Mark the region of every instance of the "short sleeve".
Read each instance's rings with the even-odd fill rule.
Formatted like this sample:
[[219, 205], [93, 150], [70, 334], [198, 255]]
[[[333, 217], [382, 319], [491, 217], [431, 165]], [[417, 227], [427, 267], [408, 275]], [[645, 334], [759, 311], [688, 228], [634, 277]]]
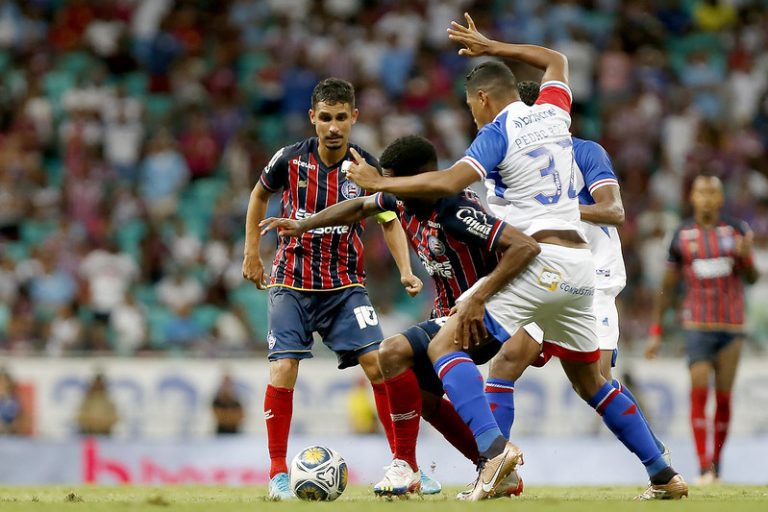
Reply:
[[752, 231], [749, 225], [746, 221], [736, 219], [733, 223], [734, 228], [739, 234], [743, 236]]
[[596, 142], [574, 139], [574, 156], [576, 163], [583, 174], [585, 185], [591, 195], [596, 190], [602, 187], [612, 185], [618, 186], [618, 180], [611, 163], [610, 158], [604, 148]]
[[397, 211], [397, 200], [395, 196], [388, 193], [379, 192], [374, 195], [374, 200], [377, 206], [382, 212], [389, 211]]
[[270, 192], [276, 192], [286, 185], [288, 178], [288, 162], [286, 146], [275, 153], [264, 169], [260, 177], [261, 184]]
[[502, 232], [506, 224], [502, 221], [488, 214], [477, 204], [468, 200], [458, 200], [447, 205], [443, 208], [439, 219], [446, 233], [468, 244], [475, 244], [482, 243], [486, 250], [496, 250]]
[[502, 162], [506, 155], [508, 146], [508, 141], [504, 127], [506, 120], [506, 114], [502, 117], [482, 128], [466, 152], [464, 157], [459, 161], [468, 163], [478, 174], [480, 178], [484, 178], [495, 168]]
[[536, 105], [547, 104], [553, 105], [569, 113], [570, 113], [572, 101], [572, 96], [571, 91], [568, 85], [562, 82], [553, 80], [542, 83], [540, 89], [540, 93], [535, 103]]

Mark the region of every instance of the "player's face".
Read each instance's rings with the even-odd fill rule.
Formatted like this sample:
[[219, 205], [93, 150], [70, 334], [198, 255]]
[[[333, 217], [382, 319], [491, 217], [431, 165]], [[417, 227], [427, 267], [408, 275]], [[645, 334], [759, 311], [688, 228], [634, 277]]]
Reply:
[[330, 150], [336, 150], [346, 147], [351, 131], [352, 125], [355, 123], [358, 116], [358, 110], [353, 108], [349, 103], [336, 103], [331, 105], [321, 101], [316, 104], [314, 109], [310, 109], [309, 114], [319, 140], [320, 145]]
[[490, 115], [490, 110], [488, 106], [487, 95], [482, 91], [478, 91], [471, 93], [467, 90], [466, 98], [466, 102], [472, 113], [474, 121], [478, 129], [481, 128], [493, 120], [494, 116]]
[[694, 211], [697, 213], [708, 215], [715, 214], [719, 211], [723, 203], [723, 194], [721, 182], [716, 178], [710, 178], [700, 177], [694, 181], [691, 193], [691, 199]]

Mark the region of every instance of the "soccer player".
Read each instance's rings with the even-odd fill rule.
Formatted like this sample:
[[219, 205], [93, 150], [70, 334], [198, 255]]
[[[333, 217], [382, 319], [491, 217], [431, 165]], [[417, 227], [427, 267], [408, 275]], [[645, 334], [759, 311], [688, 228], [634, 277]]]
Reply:
[[[626, 275], [619, 236], [616, 226], [624, 222], [624, 211], [619, 189], [619, 184], [605, 149], [597, 143], [572, 137], [575, 169], [575, 179], [583, 228], [595, 263], [595, 291], [593, 306], [597, 319], [596, 330], [600, 352], [600, 370], [603, 377], [638, 406], [638, 414], [643, 414], [637, 401], [630, 391], [612, 376], [612, 368], [615, 364], [618, 353], [619, 326], [615, 298], [625, 285]], [[550, 358], [541, 352], [544, 332], [535, 324], [529, 324], [512, 336], [518, 337], [512, 345], [518, 348], [514, 351], [506, 352], [493, 359], [486, 385], [486, 396], [502, 434], [508, 435], [514, 419], [514, 383], [529, 365], [541, 366]], [[540, 83], [532, 81], [518, 82], [519, 97], [528, 106], [534, 105], [539, 95]], [[669, 461], [669, 453], [666, 447], [654, 434], [654, 439]]]
[[[655, 302], [649, 342], [646, 348], [646, 357], [651, 359], [657, 356], [662, 340], [662, 323], [665, 312], [675, 306], [678, 286], [682, 275], [685, 290], [682, 312], [682, 323], [691, 381], [691, 422], [701, 474], [697, 483], [706, 484], [719, 480], [721, 455], [730, 423], [731, 394], [744, 335], [744, 281], [751, 284], [757, 281], [759, 274], [753, 263], [752, 248], [753, 234], [746, 222], [721, 215], [723, 200], [722, 183], [718, 177], [700, 175], [694, 180], [690, 195], [694, 218], [686, 220], [675, 232], [669, 248], [667, 269]], [[705, 412], [711, 378], [713, 374], [716, 406], [713, 425], [714, 435], [712, 452], [707, 451], [707, 421]]]
[[[520, 326], [535, 322], [544, 330], [543, 350], [559, 357], [565, 372], [579, 395], [600, 413], [608, 428], [643, 462], [652, 484], [638, 499], [681, 498], [689, 493], [683, 478], [667, 464], [636, 406], [601, 376], [592, 299], [595, 278], [592, 257], [582, 232], [573, 171], [573, 145], [569, 130], [571, 97], [567, 82], [568, 64], [563, 55], [543, 47], [502, 43], [490, 40], [477, 31], [471, 18], [466, 13], [467, 27], [452, 22], [448, 37], [464, 46], [458, 53], [468, 56], [490, 55], [518, 60], [544, 70], [540, 96], [532, 108], [520, 101], [515, 78], [507, 66], [497, 61], [484, 62], [473, 69], [467, 77], [467, 101], [480, 131], [464, 157], [447, 170], [406, 177], [383, 177], [363, 161], [352, 164], [348, 176], [368, 191], [388, 192], [400, 197], [446, 196], [454, 194], [480, 178], [486, 181], [490, 211], [538, 241], [542, 252], [508, 285], [498, 279], [483, 279], [461, 298], [455, 315], [450, 317], [429, 345], [428, 353], [454, 407], [473, 431], [483, 463], [474, 486], [465, 499], [478, 500], [488, 497], [522, 460], [522, 451], [504, 438], [485, 399], [480, 373], [465, 350], [489, 333], [504, 344]], [[512, 344], [505, 343], [500, 351], [512, 350]]]
[[[269, 493], [273, 499], [289, 499], [293, 497], [288, 481], [286, 453], [292, 410], [293, 393], [300, 360], [311, 357], [312, 335], [315, 330], [337, 355], [340, 369], [360, 364], [372, 384], [379, 416], [393, 451], [392, 424], [378, 362], [378, 347], [383, 336], [378, 320], [364, 287], [362, 224], [316, 230], [297, 239], [280, 239], [268, 283], [260, 255], [260, 236], [259, 223], [265, 216], [268, 200], [272, 194], [282, 189], [281, 207], [284, 215], [291, 218], [304, 218], [340, 201], [362, 195], [363, 191], [346, 177], [342, 164], [350, 159], [350, 131], [358, 116], [352, 85], [340, 79], [330, 78], [319, 83], [313, 91], [309, 116], [317, 136], [280, 149], [267, 165], [252, 192], [247, 212], [243, 275], [262, 289], [269, 288], [268, 321], [268, 343], [270, 367], [270, 382], [266, 391], [264, 406], [271, 463]], [[401, 281], [411, 295], [418, 293], [422, 283], [411, 271], [407, 241], [394, 213], [380, 215], [385, 238], [401, 273]], [[357, 146], [358, 154], [377, 169], [378, 161]]]
[[[443, 390], [427, 355], [428, 344], [448, 315], [458, 296], [495, 269], [500, 259], [518, 258], [523, 250], [531, 260], [538, 251], [536, 242], [505, 223], [486, 214], [472, 190], [465, 190], [453, 196], [436, 200], [413, 199], [402, 201], [387, 193], [344, 201], [304, 220], [267, 219], [261, 223], [264, 232], [278, 227], [281, 236], [300, 236], [306, 231], [327, 226], [351, 224], [384, 211], [396, 212], [413, 248], [434, 280], [437, 292], [431, 319], [387, 339], [381, 344], [379, 361], [385, 380], [396, 439], [394, 457], [383, 480], [373, 487], [377, 495], [398, 495], [419, 490], [419, 472], [415, 456], [420, 417], [424, 417], [470, 460], [477, 464], [479, 454], [471, 432], [458, 416], [450, 403], [442, 398]], [[432, 171], [438, 167], [435, 147], [423, 137], [407, 136], [396, 140], [385, 149], [379, 161], [386, 174], [395, 176]], [[480, 365], [498, 352], [499, 342], [491, 339], [489, 344], [473, 351], [473, 359]], [[522, 485], [517, 479], [506, 492], [519, 494]], [[495, 272], [505, 272], [506, 264]]]

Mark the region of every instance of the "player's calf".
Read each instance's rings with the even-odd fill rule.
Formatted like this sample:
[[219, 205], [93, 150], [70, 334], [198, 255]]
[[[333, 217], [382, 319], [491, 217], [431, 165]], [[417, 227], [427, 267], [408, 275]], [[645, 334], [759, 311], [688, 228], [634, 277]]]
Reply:
[[401, 335], [397, 335], [386, 339], [381, 344], [379, 348], [379, 366], [384, 379], [392, 378], [402, 373], [413, 366], [413, 360], [414, 354], [411, 346], [405, 336]]

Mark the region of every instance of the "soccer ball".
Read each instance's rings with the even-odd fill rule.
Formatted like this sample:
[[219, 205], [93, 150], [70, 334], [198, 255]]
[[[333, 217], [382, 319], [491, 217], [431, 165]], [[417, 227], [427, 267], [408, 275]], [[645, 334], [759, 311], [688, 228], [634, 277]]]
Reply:
[[300, 499], [308, 501], [332, 501], [338, 498], [346, 488], [348, 479], [348, 469], [345, 461], [338, 453], [329, 448], [321, 446], [311, 446], [298, 453], [292, 460], [289, 471], [290, 485], [295, 495]]

